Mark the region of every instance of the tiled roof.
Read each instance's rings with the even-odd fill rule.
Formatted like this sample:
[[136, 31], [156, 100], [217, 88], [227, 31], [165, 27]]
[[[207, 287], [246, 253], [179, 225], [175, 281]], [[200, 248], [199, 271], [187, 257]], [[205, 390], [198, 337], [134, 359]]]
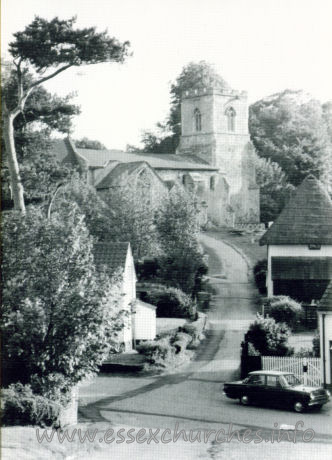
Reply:
[[129, 242], [120, 242], [116, 243], [110, 242], [99, 242], [95, 243], [93, 251], [95, 263], [97, 268], [105, 267], [107, 271], [111, 274], [115, 273], [118, 268], [124, 269], [126, 261], [129, 246]]
[[78, 153], [87, 159], [90, 167], [104, 167], [108, 161], [118, 161], [124, 163], [128, 163], [144, 161], [148, 163], [152, 167], [156, 169], [177, 169], [200, 170], [217, 170], [217, 168], [213, 167], [197, 157], [193, 155], [162, 154], [140, 153], [129, 153], [118, 150], [102, 150], [80, 149], [76, 149]]
[[332, 311], [332, 282], [331, 280], [325, 292], [320, 301], [318, 306], [318, 310], [328, 311]]
[[294, 196], [290, 200], [276, 220], [263, 236], [260, 240], [260, 245], [270, 244], [275, 245], [292, 244], [296, 245], [305, 244], [321, 244], [325, 245], [332, 244], [332, 202], [327, 192], [321, 183], [314, 176], [309, 175], [297, 189]]
[[[100, 168], [105, 167], [108, 162], [113, 161], [117, 161], [122, 163], [147, 162], [153, 169], [197, 170], [216, 171], [219, 169], [212, 166], [203, 160], [193, 155], [164, 154], [144, 153], [129, 153], [119, 150], [102, 150], [75, 148], [75, 150], [78, 154], [86, 159], [90, 168]], [[62, 161], [65, 157], [66, 151], [69, 156], [70, 154], [70, 147], [68, 139], [58, 139], [54, 141], [52, 150], [59, 160]]]
[[[95, 186], [98, 190], [111, 187], [121, 186], [127, 182], [128, 178], [131, 174], [135, 172], [139, 173], [141, 171], [145, 168], [147, 168], [151, 171], [153, 175], [157, 177], [160, 182], [162, 183], [161, 179], [156, 174], [152, 168], [146, 162], [140, 161], [141, 162], [125, 163], [118, 163], [114, 165], [111, 163], [109, 172], [104, 174], [101, 178], [96, 180]], [[104, 169], [107, 170], [108, 166]]]

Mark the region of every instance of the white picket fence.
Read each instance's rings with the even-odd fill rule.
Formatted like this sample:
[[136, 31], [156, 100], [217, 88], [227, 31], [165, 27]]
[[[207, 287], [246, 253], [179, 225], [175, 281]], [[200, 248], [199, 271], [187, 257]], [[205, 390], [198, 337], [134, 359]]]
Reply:
[[320, 358], [313, 358], [315, 357], [306, 358], [307, 366], [307, 380], [308, 381], [304, 382], [304, 374], [303, 369], [304, 359], [297, 357], [290, 357], [268, 356], [262, 356], [262, 366], [264, 370], [276, 370], [294, 373], [301, 381], [303, 383], [305, 383], [309, 386], [322, 386], [321, 365]]

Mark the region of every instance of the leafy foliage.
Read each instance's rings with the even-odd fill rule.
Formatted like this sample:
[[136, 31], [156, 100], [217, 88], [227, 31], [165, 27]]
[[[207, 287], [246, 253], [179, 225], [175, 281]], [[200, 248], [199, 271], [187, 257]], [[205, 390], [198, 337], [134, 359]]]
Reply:
[[247, 341], [251, 343], [257, 351], [259, 351], [261, 355], [269, 355], [273, 356], [275, 355], [284, 356], [289, 354], [290, 350], [287, 344], [288, 338], [290, 334], [290, 330], [285, 323], [278, 323], [272, 318], [264, 318], [258, 314], [256, 320], [251, 324], [247, 333]]
[[165, 367], [173, 361], [175, 353], [175, 349], [170, 342], [170, 337], [165, 337], [155, 341], [147, 341], [142, 343], [137, 346], [137, 351], [145, 356], [147, 363], [156, 367]]
[[281, 211], [289, 199], [295, 187], [288, 183], [286, 175], [280, 166], [269, 158], [268, 159], [256, 156], [255, 157], [256, 181], [258, 186], [260, 187], [260, 216], [261, 222], [267, 222], [274, 221]]
[[159, 275], [168, 285], [180, 288], [185, 292], [195, 296], [200, 289], [201, 280], [207, 269], [202, 252], [198, 243], [199, 224], [198, 217], [198, 207], [195, 197], [184, 192], [178, 191], [170, 194], [164, 201], [161, 207], [158, 211], [156, 219], [156, 227], [158, 235], [158, 239], [162, 251], [162, 255], [159, 259], [161, 269]]
[[128, 183], [127, 185], [112, 189], [111, 192], [103, 197], [108, 208], [108, 215], [109, 227], [107, 240], [116, 241], [130, 241], [134, 256], [136, 260], [145, 256], [154, 256], [160, 252], [157, 237], [155, 218], [156, 209], [152, 204], [150, 199], [151, 189], [148, 189], [148, 184], [137, 186], [134, 184]]
[[167, 317], [182, 318], [195, 319], [196, 315], [196, 306], [191, 298], [179, 289], [168, 287], [158, 287], [150, 289], [147, 294], [144, 300], [147, 302], [157, 306], [157, 317]]
[[93, 64], [111, 61], [122, 62], [126, 55], [129, 42], [121, 43], [117, 40], [108, 36], [107, 32], [97, 33], [95, 27], [80, 29], [73, 29], [76, 19], [75, 17], [68, 20], [61, 20], [57, 17], [49, 21], [38, 16], [21, 32], [16, 32], [14, 35], [15, 40], [10, 43], [9, 50], [14, 59], [19, 59], [32, 65], [37, 72], [41, 73], [51, 67], [56, 67], [60, 65], [73, 65], [78, 66], [84, 64]]
[[[157, 123], [155, 132], [151, 131], [144, 132], [142, 138], [142, 142], [144, 146], [142, 150], [146, 152], [163, 153], [173, 153], [178, 146], [181, 134], [181, 101], [182, 93], [190, 89], [198, 89], [211, 86], [229, 87], [225, 81], [214, 69], [212, 65], [204, 61], [201, 61], [197, 63], [191, 62], [184, 67], [180, 74], [172, 84], [170, 90], [171, 102], [170, 113], [164, 123]], [[131, 150], [139, 150], [132, 147]]]
[[328, 172], [326, 166], [332, 151], [331, 138], [329, 134], [330, 113], [325, 105], [325, 110], [319, 101], [313, 99], [301, 91], [293, 91], [287, 90], [262, 99], [250, 106], [249, 127], [250, 135], [259, 156], [268, 159], [278, 164], [285, 173], [287, 182], [295, 186], [299, 185], [309, 173], [324, 181]]
[[107, 148], [102, 144], [102, 143], [97, 140], [92, 140], [85, 137], [81, 138], [81, 139], [74, 141], [76, 147], [79, 148], [86, 149], [103, 150]]
[[280, 323], [286, 323], [290, 328], [294, 328], [297, 322], [300, 318], [302, 313], [302, 308], [301, 304], [287, 296], [275, 296], [267, 300], [265, 308], [265, 312], [277, 322]]
[[[28, 99], [39, 86], [70, 67], [105, 62], [123, 62], [128, 54], [129, 42], [122, 43], [116, 39], [108, 36], [107, 32], [97, 33], [95, 28], [74, 29], [75, 19], [61, 20], [56, 17], [50, 21], [37, 16], [23, 31], [14, 34], [14, 39], [9, 46], [9, 51], [13, 58], [15, 69], [11, 79], [12, 83], [17, 82], [17, 87], [11, 97], [7, 94], [3, 100], [3, 123], [4, 139], [8, 161], [9, 176], [15, 209], [25, 214], [24, 190], [21, 180], [14, 136], [14, 120], [22, 114]], [[37, 107], [37, 113], [32, 113], [32, 117], [36, 119], [36, 116], [44, 114], [44, 121], [53, 123], [65, 130], [63, 122], [67, 114], [57, 119], [54, 115], [54, 106], [64, 107], [63, 100], [53, 99], [48, 106]], [[49, 97], [42, 90], [38, 89], [37, 101], [43, 100], [43, 94], [50, 103]], [[56, 110], [56, 114], [61, 114], [61, 110]], [[69, 107], [70, 111], [74, 107]]]
[[[47, 220], [40, 209], [29, 207], [25, 218], [17, 212], [10, 212], [5, 216], [3, 224], [3, 292], [2, 317], [3, 361], [21, 366], [22, 377], [26, 376], [28, 382], [47, 376], [61, 374], [64, 379], [62, 383], [64, 392], [89, 374], [95, 372], [116, 339], [116, 334], [122, 327], [123, 321], [119, 283], [115, 278], [112, 282], [104, 273], [97, 273], [94, 267], [92, 252], [92, 241], [84, 224], [84, 218], [72, 204], [62, 210], [61, 214], [55, 212]], [[53, 376], [46, 385], [52, 386], [52, 380], [56, 386], [57, 379]]]
[[91, 236], [98, 240], [107, 240], [112, 238], [110, 234], [111, 224], [110, 220], [111, 218], [109, 209], [107, 205], [98, 194], [94, 188], [86, 183], [86, 181], [77, 174], [73, 174], [70, 180], [60, 188], [52, 206], [52, 210], [62, 213], [61, 210], [67, 207], [69, 203], [75, 203], [84, 217], [85, 224]]
[[[23, 134], [15, 136], [16, 140], [17, 154], [20, 167], [21, 177], [24, 189], [24, 196], [27, 203], [36, 202], [44, 202], [50, 198], [54, 192], [58, 184], [67, 182], [74, 171], [69, 165], [61, 164], [50, 151], [51, 145], [51, 139], [47, 130], [41, 131], [35, 131], [26, 129]], [[6, 152], [4, 150], [3, 155], [4, 162], [2, 170], [3, 190], [2, 202], [5, 208], [12, 208], [10, 190], [10, 179], [7, 164]]]
[[5, 426], [18, 425], [37, 425], [42, 427], [55, 426], [55, 427], [59, 426], [59, 422], [61, 406], [59, 402], [50, 400], [46, 397], [33, 393], [30, 385], [23, 385], [19, 383], [9, 385], [9, 388], [2, 391], [3, 404], [2, 417], [2, 422]]

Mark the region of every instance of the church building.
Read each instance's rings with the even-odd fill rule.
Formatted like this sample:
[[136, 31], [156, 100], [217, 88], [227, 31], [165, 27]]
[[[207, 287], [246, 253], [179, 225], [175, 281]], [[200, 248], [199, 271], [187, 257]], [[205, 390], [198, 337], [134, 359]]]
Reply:
[[248, 111], [247, 94], [230, 89], [228, 85], [219, 85], [187, 91], [182, 95], [181, 112], [181, 123], [182, 133], [177, 151], [164, 154], [144, 153], [140, 152], [130, 153], [118, 150], [98, 150], [77, 148], [70, 139], [58, 140], [53, 143], [53, 151], [59, 160], [79, 167], [89, 183], [101, 194], [110, 193], [112, 188], [134, 182], [144, 174], [144, 182], [150, 185], [151, 199], [154, 195], [158, 200], [176, 186], [196, 193], [206, 213], [207, 219], [218, 225], [233, 226], [237, 224], [258, 224], [260, 220], [259, 211], [259, 189], [255, 180], [254, 152], [248, 132]]

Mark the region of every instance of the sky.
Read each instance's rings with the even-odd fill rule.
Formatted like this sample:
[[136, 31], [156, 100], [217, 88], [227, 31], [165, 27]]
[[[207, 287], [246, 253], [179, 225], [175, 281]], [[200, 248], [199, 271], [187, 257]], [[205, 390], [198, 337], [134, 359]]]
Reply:
[[63, 20], [77, 15], [77, 27], [95, 26], [99, 32], [108, 29], [109, 34], [123, 41], [130, 40], [133, 55], [123, 64], [109, 63], [70, 69], [46, 84], [47, 89], [62, 96], [72, 92], [76, 94], [74, 101], [81, 106], [81, 115], [75, 118], [72, 138], [86, 137], [99, 140], [109, 148], [125, 149], [127, 144], [139, 145], [143, 130], [153, 130], [156, 123], [165, 119], [169, 111], [170, 97], [170, 85], [188, 63], [204, 60], [212, 64], [227, 82], [235, 89], [248, 91], [249, 103], [286, 89], [302, 89], [323, 102], [332, 99], [332, 0], [51, 0], [1, 0], [1, 55], [7, 57], [6, 52], [13, 33], [23, 30], [33, 19], [35, 15], [50, 19], [57, 16]]

